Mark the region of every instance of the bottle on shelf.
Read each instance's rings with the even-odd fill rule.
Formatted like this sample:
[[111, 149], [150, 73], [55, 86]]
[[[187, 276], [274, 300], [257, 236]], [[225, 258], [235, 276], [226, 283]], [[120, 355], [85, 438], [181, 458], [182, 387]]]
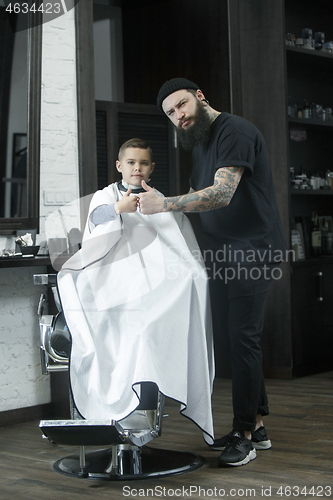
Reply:
[[329, 169], [327, 169], [325, 173], [325, 188], [330, 190], [332, 189], [331, 182], [331, 173]]
[[304, 42], [303, 38], [297, 38], [295, 42], [295, 46], [299, 48], [303, 48], [304, 46]]
[[325, 255], [331, 255], [333, 252], [333, 238], [332, 227], [330, 227], [329, 221], [327, 218], [323, 218], [322, 225], [323, 229], [322, 230], [322, 253]]
[[315, 50], [321, 50], [325, 41], [325, 34], [322, 32], [315, 32], [314, 40], [315, 40], [314, 44]]
[[330, 172], [327, 176], [327, 183], [331, 190], [333, 190], [333, 172]]
[[313, 30], [308, 28], [304, 28], [306, 29], [302, 29], [302, 36], [303, 40], [304, 48], [311, 50], [313, 50], [315, 49], [315, 45], [313, 35]]
[[310, 184], [311, 188], [315, 190], [316, 188], [317, 190], [317, 180], [315, 176], [313, 174], [310, 179]]
[[307, 119], [311, 118], [311, 111], [310, 106], [308, 100], [304, 99], [303, 104], [303, 112], [302, 114], [303, 118]]
[[288, 107], [288, 117], [293, 118], [297, 117], [298, 111], [298, 105], [295, 103], [292, 104], [290, 101], [291, 99], [289, 96]]
[[311, 245], [311, 252], [312, 256], [317, 256], [321, 255], [321, 249], [322, 251], [321, 244], [322, 246], [321, 237], [321, 230], [318, 221], [318, 217], [317, 212], [313, 212], [312, 214], [311, 227], [311, 239], [310, 237]]
[[298, 102], [297, 107], [298, 105], [297, 116], [299, 118], [303, 118], [303, 108], [300, 102]]
[[332, 111], [333, 111], [331, 107], [326, 107], [325, 110], [325, 121], [331, 122], [333, 120]]
[[323, 43], [323, 46], [321, 50], [325, 53], [328, 53], [332, 54], [333, 52], [333, 41], [331, 41]]
[[291, 46], [295, 46], [295, 42], [296, 38], [295, 39], [295, 34], [289, 33], [287, 33], [286, 36], [285, 41], [286, 45]]

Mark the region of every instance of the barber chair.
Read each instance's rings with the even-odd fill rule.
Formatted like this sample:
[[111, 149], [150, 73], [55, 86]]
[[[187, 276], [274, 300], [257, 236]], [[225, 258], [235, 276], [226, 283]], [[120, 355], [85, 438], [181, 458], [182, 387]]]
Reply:
[[[158, 390], [156, 384], [149, 382], [141, 383], [141, 396], [139, 405], [131, 414], [121, 420], [84, 420], [76, 408], [70, 392], [69, 398], [71, 420], [41, 420], [39, 426], [44, 438], [57, 445], [78, 446], [80, 451], [76, 454], [59, 460], [54, 464], [54, 471], [76, 478], [115, 480], [139, 479], [186, 473], [197, 469], [205, 465], [205, 460], [200, 456], [190, 453], [150, 448], [145, 445], [161, 434], [164, 401], [164, 397]], [[58, 310], [56, 315], [43, 315], [46, 295], [41, 294], [38, 310], [41, 343], [40, 348], [42, 373], [46, 375], [58, 371], [68, 371], [71, 342], [58, 294], [55, 274], [34, 275], [34, 285], [46, 285], [52, 289], [54, 300]], [[86, 453], [86, 446], [103, 447]]]

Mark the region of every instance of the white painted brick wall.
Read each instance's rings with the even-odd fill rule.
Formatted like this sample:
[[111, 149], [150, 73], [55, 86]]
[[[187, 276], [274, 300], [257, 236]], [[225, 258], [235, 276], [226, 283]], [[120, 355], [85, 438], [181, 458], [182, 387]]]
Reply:
[[[43, 25], [42, 70], [41, 135], [41, 163], [40, 232], [37, 241], [45, 240], [45, 217], [57, 207], [44, 206], [43, 190], [65, 191], [70, 194], [72, 199], [78, 198], [78, 170], [76, 80], [74, 8], [66, 14]], [[24, 268], [0, 269], [0, 411], [22, 408], [50, 402], [50, 377], [41, 375], [39, 352], [39, 334], [38, 319], [36, 311], [42, 287], [33, 285], [33, 274], [43, 272], [41, 268]]]
[[[57, 206], [45, 206], [43, 192], [48, 191], [67, 194], [71, 200], [77, 199], [79, 195], [78, 162], [77, 131], [76, 73], [75, 31], [74, 8], [68, 12], [54, 20], [43, 25], [42, 76], [41, 127], [41, 171], [40, 178], [41, 186], [40, 209], [40, 231], [39, 240], [45, 239], [45, 220], [48, 215], [56, 210]], [[56, 234], [52, 237], [65, 236]]]
[[50, 402], [50, 378], [41, 374], [40, 356], [39, 351], [40, 340], [37, 311], [40, 294], [45, 292], [45, 287], [33, 285], [33, 274], [46, 271], [39, 267], [29, 267], [25, 268], [18, 268], [0, 269], [0, 407], [0, 411], [4, 411], [43, 404]]

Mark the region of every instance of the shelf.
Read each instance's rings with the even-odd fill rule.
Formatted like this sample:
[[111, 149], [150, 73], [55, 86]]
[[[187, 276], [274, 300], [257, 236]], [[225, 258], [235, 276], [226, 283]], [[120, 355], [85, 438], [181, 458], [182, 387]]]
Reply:
[[309, 126], [319, 126], [319, 127], [323, 126], [328, 127], [333, 127], [333, 119], [332, 121], [328, 121], [309, 119], [292, 117], [288, 117], [288, 122], [290, 123], [299, 124], [303, 124]]
[[329, 88], [333, 83], [333, 55], [316, 51], [305, 49], [300, 49], [292, 47], [286, 47], [286, 54], [287, 72], [290, 78], [291, 74], [293, 81], [294, 79], [298, 89], [302, 88], [310, 82], [315, 85], [319, 85], [319, 88]]
[[292, 195], [318, 195], [323, 196], [321, 195], [332, 196], [333, 194], [333, 190], [331, 189], [328, 190], [324, 189], [315, 189], [317, 190], [311, 189], [292, 189], [291, 187], [290, 191]]
[[50, 266], [51, 262], [49, 256], [39, 256], [35, 257], [0, 257], [0, 268], [6, 268], [23, 267], [46, 266]]
[[316, 50], [313, 50], [295, 47], [286, 45], [286, 51], [290, 53], [296, 53], [302, 57], [304, 56], [305, 58], [310, 57], [315, 57], [325, 59], [331, 59], [333, 62], [333, 54], [331, 54]]
[[292, 267], [302, 267], [307, 266], [322, 265], [333, 264], [333, 255], [323, 255], [319, 257], [312, 257], [304, 259], [299, 260], [292, 262]]

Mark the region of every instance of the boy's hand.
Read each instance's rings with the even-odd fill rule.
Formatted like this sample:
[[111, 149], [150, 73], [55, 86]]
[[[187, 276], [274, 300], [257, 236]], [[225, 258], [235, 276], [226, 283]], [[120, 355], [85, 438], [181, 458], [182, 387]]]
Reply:
[[155, 191], [155, 190], [146, 184], [145, 181], [142, 181], [141, 184], [146, 191], [145, 193], [138, 193], [139, 201], [139, 207], [140, 213], [145, 214], [153, 214], [158, 213], [163, 211], [164, 203], [163, 197], [159, 196]]
[[132, 213], [136, 212], [137, 208], [138, 198], [137, 196], [130, 196], [132, 190], [130, 186], [127, 191], [118, 202], [115, 203], [114, 208], [117, 214], [126, 213]]

